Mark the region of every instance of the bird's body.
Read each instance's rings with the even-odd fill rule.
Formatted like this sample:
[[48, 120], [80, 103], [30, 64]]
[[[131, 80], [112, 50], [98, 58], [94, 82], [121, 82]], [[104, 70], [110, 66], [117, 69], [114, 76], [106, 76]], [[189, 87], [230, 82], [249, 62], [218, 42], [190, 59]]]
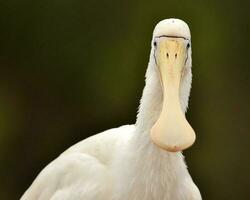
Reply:
[[[117, 128], [111, 129], [91, 137], [78, 143], [67, 150], [45, 168], [39, 175], [30, 188], [23, 197], [23, 200], [29, 199], [44, 200], [50, 199], [53, 200], [76, 200], [80, 199], [93, 200], [119, 200], [137, 200], [141, 199], [146, 200], [170, 199], [177, 200], [196, 200], [200, 199], [198, 190], [188, 173], [181, 153], [167, 153], [159, 149], [152, 144], [145, 144], [139, 148], [134, 146], [137, 150], [130, 153], [126, 150], [130, 149], [136, 129], [134, 125], [128, 125]], [[184, 180], [174, 180], [179, 176]], [[142, 160], [135, 160], [139, 155]]]
[[[153, 51], [151, 51], [150, 61], [146, 75], [146, 85], [144, 89], [138, 114], [136, 124], [123, 126], [105, 131], [99, 134], [95, 135], [80, 142], [68, 149], [46, 167], [38, 176], [31, 186], [22, 197], [21, 200], [45, 200], [49, 199], [54, 200], [201, 200], [200, 193], [189, 174], [183, 157], [181, 152], [169, 152], [156, 145], [150, 138], [150, 132], [160, 115], [163, 105], [163, 94], [158, 72], [155, 69], [155, 64]], [[185, 74], [182, 78], [182, 84], [180, 87], [180, 105], [184, 114], [188, 104], [188, 100], [191, 84], [191, 67], [186, 69]]]

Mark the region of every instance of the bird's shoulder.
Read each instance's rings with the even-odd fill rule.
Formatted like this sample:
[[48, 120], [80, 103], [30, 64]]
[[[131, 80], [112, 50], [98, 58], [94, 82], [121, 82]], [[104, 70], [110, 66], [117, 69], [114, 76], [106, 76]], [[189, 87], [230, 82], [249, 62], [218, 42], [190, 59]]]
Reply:
[[119, 147], [125, 145], [129, 140], [133, 134], [135, 127], [134, 125], [125, 125], [117, 128], [113, 128], [92, 136], [84, 140], [79, 142], [68, 149], [63, 153], [60, 155], [63, 156], [68, 155], [74, 153], [82, 153], [87, 154], [94, 157], [104, 164], [108, 164], [112, 161], [113, 155], [114, 153], [118, 151]]
[[43, 199], [81, 199], [85, 196], [91, 196], [86, 199], [99, 199], [93, 196], [98, 189], [102, 192], [103, 187], [100, 187], [99, 183], [104, 183], [104, 180], [108, 181], [109, 179], [106, 167], [101, 163], [94, 157], [87, 154], [81, 153], [72, 153], [64, 156], [60, 156], [53, 161], [43, 169], [34, 181], [30, 187], [25, 193], [20, 200]]
[[[112, 161], [119, 146], [127, 142], [131, 136], [134, 130], [134, 125], [128, 125], [108, 130], [90, 137], [74, 145], [67, 150], [43, 169], [27, 191], [25, 193], [21, 199], [23, 200], [38, 199], [57, 199], [63, 196], [65, 200], [68, 195], [70, 200], [73, 195], [80, 194], [85, 197], [89, 195], [97, 194], [97, 190], [101, 190], [98, 194], [102, 194], [102, 191], [107, 191], [102, 187], [109, 179], [107, 171], [109, 165]], [[85, 191], [82, 190], [82, 185], [91, 188]], [[100, 199], [95, 196], [86, 199]], [[80, 196], [75, 196], [74, 199], [80, 199]]]

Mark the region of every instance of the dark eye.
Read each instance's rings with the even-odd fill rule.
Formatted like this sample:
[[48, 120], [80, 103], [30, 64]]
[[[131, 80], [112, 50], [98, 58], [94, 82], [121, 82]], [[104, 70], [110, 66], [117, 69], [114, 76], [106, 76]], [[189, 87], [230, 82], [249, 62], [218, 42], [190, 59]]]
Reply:
[[187, 44], [187, 50], [190, 46], [190, 43]]
[[155, 40], [153, 44], [155, 48], [157, 45], [156, 41]]

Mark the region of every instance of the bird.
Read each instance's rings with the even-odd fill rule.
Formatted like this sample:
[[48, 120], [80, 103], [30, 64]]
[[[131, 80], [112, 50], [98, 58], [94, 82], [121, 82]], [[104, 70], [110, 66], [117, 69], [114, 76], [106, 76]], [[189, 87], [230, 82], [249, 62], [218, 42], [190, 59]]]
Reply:
[[145, 83], [136, 118], [135, 124], [125, 125], [107, 130], [79, 142], [66, 150], [43, 169], [23, 195], [20, 200], [202, 200], [201, 194], [188, 171], [182, 151], [190, 147], [195, 142], [196, 136], [194, 131], [185, 116], [187, 110], [191, 87], [192, 77], [191, 36], [189, 26], [182, 19], [170, 18], [158, 22], [153, 31], [150, 55], [145, 77]]

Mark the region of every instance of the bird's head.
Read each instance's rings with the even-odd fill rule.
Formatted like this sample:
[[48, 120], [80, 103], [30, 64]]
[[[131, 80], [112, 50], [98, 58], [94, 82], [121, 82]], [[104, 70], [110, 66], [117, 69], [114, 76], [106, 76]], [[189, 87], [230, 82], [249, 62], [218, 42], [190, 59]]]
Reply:
[[180, 97], [180, 89], [186, 75], [186, 71], [191, 68], [191, 37], [189, 27], [184, 21], [177, 19], [166, 19], [157, 24], [154, 30], [152, 42], [152, 54], [155, 64], [155, 69], [159, 77], [163, 94], [163, 100], [161, 113], [158, 119], [152, 128], [150, 133], [152, 141], [158, 146], [168, 151], [174, 152], [183, 150], [191, 146], [195, 140], [195, 133], [185, 117], [185, 114], [181, 108]]

